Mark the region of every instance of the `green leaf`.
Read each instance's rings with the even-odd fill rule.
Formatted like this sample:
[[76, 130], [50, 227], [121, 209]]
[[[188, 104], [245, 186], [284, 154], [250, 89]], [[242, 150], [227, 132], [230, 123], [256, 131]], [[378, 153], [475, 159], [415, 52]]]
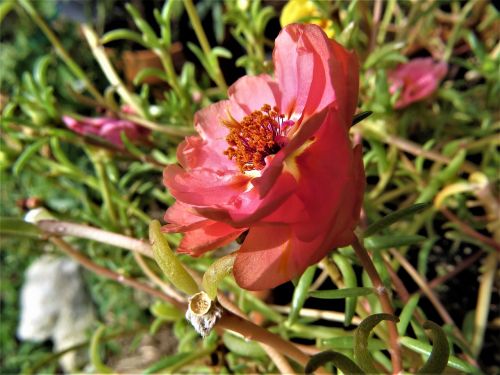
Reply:
[[101, 44], [105, 44], [109, 43], [113, 41], [122, 40], [129, 40], [139, 44], [143, 46], [147, 47], [142, 38], [141, 35], [136, 32], [126, 29], [117, 29], [106, 33], [102, 36], [100, 40]]
[[[336, 349], [343, 350], [343, 349], [352, 350], [354, 346], [354, 336], [346, 336], [342, 337], [337, 337], [329, 339], [325, 339], [321, 340], [321, 345], [331, 347], [332, 349]], [[377, 339], [369, 338], [368, 341], [368, 348], [370, 351], [381, 350], [387, 350], [387, 345], [382, 341]]]
[[404, 219], [413, 217], [416, 214], [426, 209], [432, 205], [431, 201], [426, 203], [422, 203], [416, 204], [389, 214], [383, 218], [372, 224], [365, 230], [363, 234], [365, 238], [370, 236], [395, 223]]
[[156, 317], [160, 318], [165, 321], [176, 321], [182, 318], [184, 315], [179, 309], [172, 305], [163, 301], [155, 301], [151, 308], [151, 313]]
[[132, 17], [136, 25], [143, 34], [143, 40], [149, 47], [154, 48], [159, 48], [161, 45], [159, 40], [156, 34], [153, 29], [144, 18], [143, 19], [138, 10], [132, 4], [128, 3], [124, 5], [126, 9]]
[[369, 55], [364, 64], [364, 69], [366, 70], [371, 68], [387, 59], [388, 56], [390, 56], [389, 61], [394, 59], [394, 53], [402, 49], [406, 44], [402, 42], [394, 42], [392, 43], [388, 43], [378, 48], [372, 53]]
[[202, 286], [205, 292], [206, 292], [210, 299], [214, 300], [216, 298], [218, 286], [222, 281], [225, 277], [231, 274], [233, 266], [235, 259], [235, 254], [231, 254], [220, 258], [211, 264], [203, 275]]
[[233, 58], [232, 57], [232, 54], [228, 49], [221, 47], [213, 47], [211, 51], [213, 56], [229, 59]]
[[374, 113], [371, 111], [365, 111], [354, 115], [352, 122], [352, 126], [353, 126], [358, 123], [367, 118]]
[[310, 296], [315, 298], [324, 299], [342, 299], [350, 297], [357, 297], [369, 295], [374, 293], [374, 289], [365, 287], [357, 287], [355, 288], [347, 288], [331, 290], [323, 290], [310, 292]]
[[354, 336], [355, 340], [354, 349], [354, 356], [357, 362], [363, 369], [366, 373], [380, 373], [374, 366], [372, 358], [368, 349], [368, 337], [375, 326], [383, 320], [387, 320], [395, 322], [400, 321], [397, 317], [393, 315], [383, 313], [381, 314], [376, 314], [369, 316], [363, 320], [356, 330]]
[[106, 374], [113, 374], [114, 372], [112, 369], [108, 367], [102, 362], [101, 357], [99, 352], [100, 348], [100, 340], [105, 330], [105, 326], [101, 325], [92, 336], [90, 347], [89, 349], [90, 353], [90, 359], [93, 366], [97, 373]]
[[189, 273], [185, 269], [182, 264], [172, 251], [166, 239], [161, 231], [161, 225], [157, 220], [153, 220], [150, 224], [149, 229], [149, 237], [153, 252], [154, 258], [165, 275], [174, 286], [188, 295], [193, 295], [197, 293], [199, 289], [196, 283]]
[[413, 316], [416, 307], [417, 307], [420, 297], [418, 294], [414, 294], [405, 304], [400, 314], [399, 319], [400, 317], [400, 322], [398, 326], [398, 334], [401, 336], [405, 335], [408, 326]]
[[8, 13], [13, 9], [16, 4], [17, 3], [13, 0], [9, 0], [2, 2], [0, 5], [0, 25], [3, 21], [3, 20]]
[[434, 198], [440, 188], [445, 184], [454, 178], [459, 171], [462, 165], [465, 161], [466, 156], [467, 152], [465, 149], [461, 149], [455, 156], [447, 166], [439, 172], [436, 176], [432, 176], [428, 184], [422, 191], [420, 195], [417, 199], [417, 203], [429, 201]]
[[[340, 271], [342, 275], [344, 282], [346, 288], [357, 288], [357, 278], [351, 262], [350, 263], [349, 259], [337, 252], [333, 254], [333, 259]], [[345, 313], [344, 326], [348, 326], [351, 324], [353, 316], [354, 316], [357, 303], [357, 297], [347, 297], [345, 303]]]
[[174, 355], [165, 357], [154, 363], [145, 369], [142, 374], [146, 375], [153, 374], [157, 373], [164, 369], [169, 367], [179, 362], [192, 354], [189, 352], [179, 353]]
[[414, 244], [419, 243], [426, 240], [425, 236], [417, 235], [388, 235], [386, 236], [374, 236], [365, 239], [364, 243], [365, 247], [374, 250], [380, 250], [389, 248], [396, 247], [406, 246]]
[[266, 353], [260, 346], [257, 342], [253, 341], [247, 341], [230, 333], [226, 331], [223, 335], [223, 341], [225, 346], [232, 352], [245, 357], [261, 358], [266, 357]]
[[[399, 342], [405, 347], [416, 352], [428, 357], [430, 356], [432, 351], [432, 347], [428, 344], [422, 342], [416, 339], [408, 337], [400, 337]], [[479, 369], [464, 361], [454, 356], [450, 356], [448, 360], [447, 366], [458, 370], [463, 372], [467, 374], [483, 374]]]
[[3, 235], [11, 235], [24, 237], [37, 238], [42, 238], [42, 232], [34, 225], [17, 218], [8, 218], [2, 217], [0, 220], [0, 233]]
[[427, 361], [421, 369], [416, 374], [441, 374], [447, 366], [448, 359], [450, 354], [450, 350], [446, 335], [442, 328], [434, 322], [430, 321], [426, 321], [423, 326], [426, 329], [431, 329], [431, 337], [433, 341], [433, 346], [432, 351]]
[[42, 138], [28, 146], [17, 159], [13, 166], [13, 172], [14, 176], [18, 176], [24, 167], [29, 161], [32, 156], [43, 146], [49, 141], [49, 138]]
[[39, 87], [45, 88], [48, 86], [47, 81], [47, 72], [49, 65], [51, 61], [52, 60], [50, 55], [45, 56], [38, 59], [34, 68], [33, 74], [35, 81], [41, 86]]
[[164, 71], [160, 69], [156, 68], [143, 68], [138, 72], [133, 81], [133, 85], [138, 85], [142, 83], [147, 77], [153, 76], [158, 78], [166, 82], [168, 82], [168, 78]]
[[311, 357], [305, 368], [304, 372], [309, 375], [309, 374], [313, 374], [315, 370], [329, 362], [332, 362], [335, 367], [341, 370], [346, 374], [364, 374], [363, 370], [356, 365], [352, 360], [343, 354], [331, 351], [325, 351], [315, 355]]
[[290, 325], [296, 322], [297, 318], [299, 317], [299, 313], [304, 303], [307, 298], [309, 289], [313, 279], [316, 270], [316, 266], [309, 266], [304, 272], [300, 278], [294, 291], [292, 299], [291, 308], [287, 322]]

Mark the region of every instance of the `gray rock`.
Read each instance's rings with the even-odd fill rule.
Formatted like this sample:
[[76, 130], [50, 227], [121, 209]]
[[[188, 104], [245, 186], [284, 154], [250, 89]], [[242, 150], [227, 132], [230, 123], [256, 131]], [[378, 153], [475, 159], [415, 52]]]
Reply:
[[[44, 255], [34, 262], [26, 271], [25, 280], [21, 293], [21, 318], [18, 328], [17, 335], [22, 340], [39, 342], [51, 339], [54, 344], [54, 351], [58, 352], [87, 340], [89, 331], [95, 324], [95, 315], [91, 300], [85, 288], [79, 269], [79, 265], [71, 259], [48, 255]], [[60, 358], [60, 363], [65, 372], [72, 372], [87, 362], [86, 351], [71, 351]]]

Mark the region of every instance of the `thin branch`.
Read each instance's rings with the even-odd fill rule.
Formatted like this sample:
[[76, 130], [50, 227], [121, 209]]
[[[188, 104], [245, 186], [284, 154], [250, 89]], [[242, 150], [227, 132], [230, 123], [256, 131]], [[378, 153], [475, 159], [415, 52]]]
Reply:
[[139, 253], [150, 258], [153, 257], [150, 245], [148, 242], [119, 234], [84, 225], [68, 222], [53, 220], [43, 220], [37, 223], [37, 225], [43, 232], [57, 236], [71, 236], [80, 238], [84, 238], [100, 242], [106, 244], [118, 247]]
[[484, 250], [480, 250], [475, 253], [461, 262], [457, 265], [452, 270], [441, 276], [434, 278], [432, 281], [428, 282], [428, 286], [433, 289], [440, 285], [444, 283], [448, 280], [454, 277], [458, 274], [471, 266], [484, 254]]
[[466, 234], [494, 248], [498, 253], [500, 250], [500, 244], [493, 239], [486, 236], [476, 231], [466, 223], [460, 220], [459, 218], [446, 208], [442, 207], [444, 208], [440, 208], [440, 212], [449, 220], [458, 225], [461, 230]]
[[183, 311], [186, 309], [186, 305], [169, 296], [166, 295], [160, 291], [149, 286], [134, 279], [115, 272], [98, 265], [75, 249], [70, 244], [58, 237], [49, 237], [49, 241], [56, 245], [59, 249], [82, 265], [84, 267], [98, 275], [118, 282], [149, 294], [154, 297], [161, 299], [175, 306]]
[[177, 300], [182, 303], [187, 303], [186, 298], [182, 295], [175, 289], [165, 282], [150, 269], [146, 262], [141, 255], [137, 252], [133, 252], [134, 258], [139, 266], [146, 276], [166, 294]]

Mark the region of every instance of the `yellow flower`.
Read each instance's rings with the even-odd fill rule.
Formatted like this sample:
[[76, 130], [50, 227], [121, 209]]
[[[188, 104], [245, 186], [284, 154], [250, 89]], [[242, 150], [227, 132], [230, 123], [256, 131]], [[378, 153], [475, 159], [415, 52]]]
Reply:
[[312, 0], [289, 0], [283, 9], [280, 18], [280, 22], [282, 27], [292, 23], [311, 23], [320, 26], [329, 38], [333, 38], [335, 34], [333, 27], [333, 22], [329, 19], [324, 17], [321, 11]]

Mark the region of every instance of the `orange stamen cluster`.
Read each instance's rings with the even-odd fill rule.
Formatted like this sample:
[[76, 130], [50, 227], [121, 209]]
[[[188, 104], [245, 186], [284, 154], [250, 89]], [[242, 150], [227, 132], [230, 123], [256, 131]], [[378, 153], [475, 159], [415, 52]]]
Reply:
[[224, 121], [223, 124], [228, 127], [230, 131], [226, 138], [229, 147], [224, 152], [230, 160], [234, 159], [242, 172], [263, 169], [265, 165], [265, 157], [269, 155], [276, 154], [283, 146], [280, 142], [280, 138], [283, 138], [283, 121], [284, 115], [279, 114], [279, 109], [266, 104], [259, 110], [254, 111], [245, 117], [239, 122], [230, 116], [230, 121]]

